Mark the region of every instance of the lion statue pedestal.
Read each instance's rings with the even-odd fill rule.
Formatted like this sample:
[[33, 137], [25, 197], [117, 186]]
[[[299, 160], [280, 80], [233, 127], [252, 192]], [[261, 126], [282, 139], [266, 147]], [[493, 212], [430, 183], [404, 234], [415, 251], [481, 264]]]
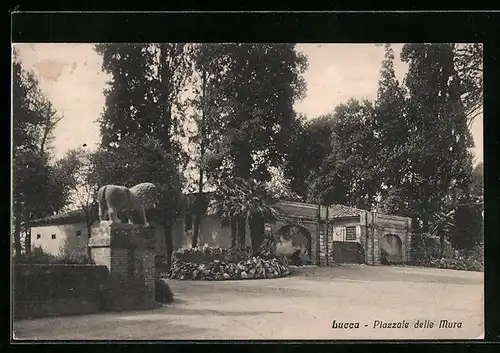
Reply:
[[106, 265], [110, 274], [110, 285], [106, 294], [103, 299], [103, 309], [115, 311], [142, 309], [150, 309], [155, 307], [155, 236], [153, 228], [146, 228], [140, 225], [121, 223], [114, 223], [108, 224], [104, 222], [92, 229], [92, 233], [89, 242], [91, 256], [96, 265]]

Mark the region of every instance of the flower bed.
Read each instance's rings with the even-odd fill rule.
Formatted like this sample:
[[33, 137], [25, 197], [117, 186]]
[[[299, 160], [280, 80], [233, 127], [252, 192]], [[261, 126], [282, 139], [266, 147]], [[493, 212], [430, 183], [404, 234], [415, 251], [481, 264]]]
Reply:
[[441, 258], [439, 259], [433, 259], [428, 262], [425, 266], [441, 268], [445, 269], [449, 269], [469, 271], [476, 271], [483, 272], [483, 263], [474, 259], [470, 258], [454, 259], [456, 258]]
[[251, 249], [226, 249], [215, 247], [210, 247], [206, 246], [189, 249], [180, 249], [174, 253], [174, 257], [170, 271], [168, 273], [168, 277], [172, 279], [191, 280], [213, 280], [258, 279], [283, 277], [291, 273], [289, 268], [287, 259], [275, 257], [270, 254], [252, 254]]

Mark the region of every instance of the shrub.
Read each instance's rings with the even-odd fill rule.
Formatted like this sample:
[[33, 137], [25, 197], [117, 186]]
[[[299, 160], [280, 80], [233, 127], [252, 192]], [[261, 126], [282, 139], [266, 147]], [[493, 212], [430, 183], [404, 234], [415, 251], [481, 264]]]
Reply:
[[484, 248], [482, 243], [476, 245], [473, 249], [468, 251], [464, 250], [454, 250], [450, 243], [446, 242], [444, 256], [440, 258], [440, 248], [439, 241], [440, 240], [425, 234], [423, 235], [414, 236], [412, 243], [412, 264], [419, 266], [435, 267], [439, 268], [448, 269], [472, 271], [483, 271], [484, 269], [483, 261], [484, 253]]
[[239, 262], [255, 256], [264, 259], [268, 259], [277, 258], [274, 251], [270, 247], [269, 241], [265, 241], [256, 252], [250, 247], [229, 249], [216, 246], [210, 246], [206, 244], [193, 248], [182, 248], [173, 253], [173, 260], [178, 260], [182, 262], [191, 262], [199, 264], [203, 264], [215, 261], [216, 260], [227, 262]]
[[180, 249], [174, 253], [174, 258], [171, 269], [168, 273], [168, 277], [173, 279], [198, 280], [218, 280], [241, 279], [272, 278], [287, 276], [290, 272], [288, 266], [288, 260], [283, 257], [272, 257], [271, 253], [263, 253], [265, 254], [254, 253], [251, 248], [237, 249], [225, 249], [218, 247], [211, 247], [205, 245], [196, 248], [188, 249]]
[[173, 301], [174, 297], [172, 292], [170, 288], [167, 283], [163, 280], [158, 278], [155, 282], [155, 300], [160, 303], [169, 303]]
[[[420, 234], [414, 234], [412, 238], [411, 247], [411, 256], [412, 260], [417, 261], [422, 261], [427, 262], [434, 258], [440, 257], [440, 240], [438, 237], [432, 236], [426, 233], [422, 233]], [[453, 257], [454, 253], [454, 249], [449, 242], [445, 240], [445, 244], [443, 256], [447, 258]]]
[[29, 253], [24, 253], [20, 255], [14, 255], [13, 260], [14, 264], [93, 264], [93, 261], [89, 257], [84, 255], [70, 254], [66, 253], [62, 255], [57, 256], [47, 253], [42, 247], [38, 246], [32, 249]]

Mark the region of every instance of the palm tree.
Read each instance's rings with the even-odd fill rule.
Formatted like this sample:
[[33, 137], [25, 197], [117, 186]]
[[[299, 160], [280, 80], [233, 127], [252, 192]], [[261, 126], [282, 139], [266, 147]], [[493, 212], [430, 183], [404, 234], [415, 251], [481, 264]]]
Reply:
[[214, 200], [209, 207], [209, 213], [220, 215], [224, 225], [230, 224], [232, 233], [232, 246], [236, 246], [236, 237], [238, 241], [239, 248], [244, 248], [246, 235], [245, 227], [248, 222], [253, 250], [257, 250], [264, 239], [264, 233], [265, 223], [275, 221], [278, 215], [276, 208], [272, 206], [272, 201], [265, 183], [252, 180], [247, 180], [240, 178], [236, 178], [226, 181], [220, 184]]
[[451, 229], [455, 227], [453, 220], [453, 216], [455, 212], [454, 210], [447, 213], [439, 212], [434, 214], [432, 222], [429, 231], [431, 235], [438, 235], [440, 240], [440, 257], [443, 257], [444, 252], [444, 248], [445, 236], [451, 232]]
[[245, 242], [245, 226], [244, 219], [242, 220], [239, 212], [238, 195], [240, 192], [232, 180], [228, 180], [218, 185], [214, 200], [208, 205], [208, 214], [216, 214], [221, 218], [223, 227], [229, 224], [231, 227], [231, 247], [234, 248], [237, 242], [237, 238], [239, 238], [238, 246], [243, 247]]

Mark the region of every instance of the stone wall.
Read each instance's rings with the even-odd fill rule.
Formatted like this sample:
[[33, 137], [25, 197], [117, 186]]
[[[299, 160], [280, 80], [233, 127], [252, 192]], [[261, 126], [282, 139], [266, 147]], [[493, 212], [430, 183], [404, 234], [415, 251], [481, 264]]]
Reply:
[[98, 312], [101, 307], [101, 294], [106, 287], [109, 273], [106, 266], [86, 265], [43, 265], [32, 264], [28, 265], [14, 265], [14, 281], [13, 285], [14, 293], [13, 298], [14, 318], [17, 320], [21, 319], [63, 315], [82, 314]]
[[[403, 251], [402, 257], [404, 262], [410, 261], [411, 238], [409, 218], [395, 216], [355, 209], [337, 205], [333, 207], [320, 206], [312, 204], [282, 201], [276, 205], [280, 214], [278, 221], [270, 227], [275, 234], [284, 226], [298, 226], [306, 229], [311, 238], [311, 259], [313, 264], [327, 266], [334, 264], [333, 257], [333, 241], [347, 241], [345, 234], [345, 227], [356, 226], [356, 242], [361, 244], [364, 254], [363, 262], [372, 265], [377, 265], [381, 263], [381, 243], [385, 234], [393, 234], [400, 237]], [[222, 228], [220, 217], [203, 215], [201, 224], [199, 239], [199, 244], [217, 245], [223, 247], [229, 247], [231, 243], [231, 235], [229, 227]], [[174, 248], [183, 247], [190, 247], [191, 241], [190, 233], [184, 231], [184, 220], [179, 220], [173, 230]], [[246, 245], [250, 245], [249, 231], [247, 227]], [[337, 213], [340, 208], [342, 214]]]

